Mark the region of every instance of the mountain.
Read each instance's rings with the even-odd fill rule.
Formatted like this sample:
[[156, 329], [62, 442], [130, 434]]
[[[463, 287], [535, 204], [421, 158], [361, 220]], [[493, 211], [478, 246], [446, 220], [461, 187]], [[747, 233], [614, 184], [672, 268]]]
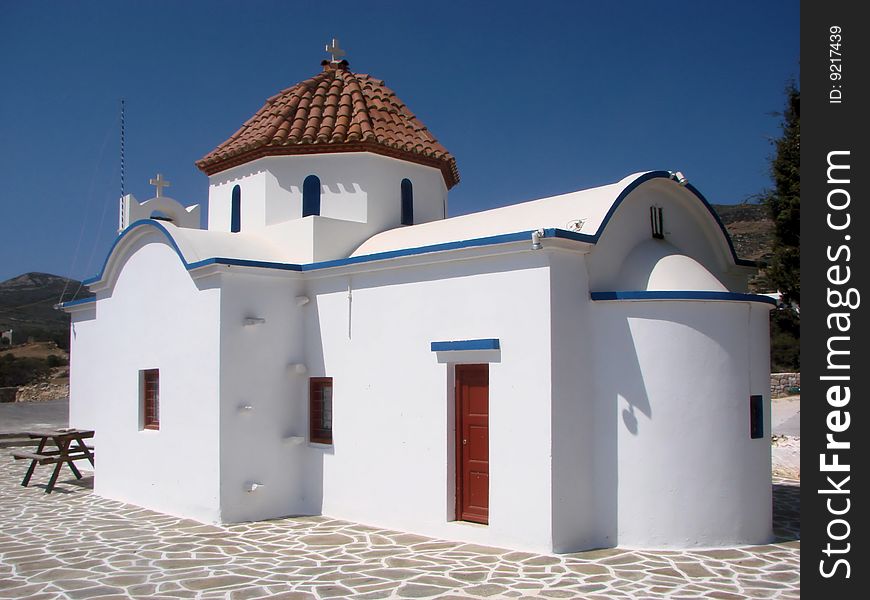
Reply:
[[31, 337], [37, 340], [54, 340], [61, 348], [69, 348], [69, 315], [54, 308], [63, 295], [63, 301], [84, 298], [94, 296], [78, 281], [44, 273], [31, 272], [0, 282], [0, 331], [13, 330], [13, 339], [16, 343], [25, 341]]

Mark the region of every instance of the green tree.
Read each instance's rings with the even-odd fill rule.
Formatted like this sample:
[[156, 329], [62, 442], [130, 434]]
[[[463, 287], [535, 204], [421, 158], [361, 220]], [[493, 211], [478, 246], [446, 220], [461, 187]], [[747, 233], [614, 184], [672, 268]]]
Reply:
[[28, 357], [19, 358], [10, 352], [4, 352], [0, 357], [0, 387], [15, 386], [19, 386], [34, 382], [47, 377], [50, 372], [50, 368], [43, 359]]
[[771, 163], [771, 169], [775, 187], [765, 195], [764, 201], [774, 222], [775, 232], [773, 255], [766, 270], [767, 279], [783, 294], [784, 302], [800, 304], [800, 92], [792, 82], [787, 88], [787, 102], [782, 124], [782, 136], [775, 141], [776, 154]]
[[771, 313], [771, 367], [774, 372], [800, 371], [800, 318], [798, 312], [791, 307], [792, 303], [800, 305], [800, 92], [792, 82], [786, 89], [786, 107], [782, 117], [782, 135], [775, 142], [776, 153], [771, 162], [771, 173], [775, 187], [764, 195], [764, 202], [774, 223], [774, 236], [772, 257], [765, 270], [765, 276], [768, 282], [782, 293], [785, 306]]

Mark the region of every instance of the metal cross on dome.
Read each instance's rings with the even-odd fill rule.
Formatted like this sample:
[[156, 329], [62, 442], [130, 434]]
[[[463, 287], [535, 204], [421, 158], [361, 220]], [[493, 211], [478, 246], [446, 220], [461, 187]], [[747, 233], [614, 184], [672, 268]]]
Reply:
[[339, 61], [340, 58], [346, 55], [346, 52], [340, 48], [338, 38], [333, 38], [331, 44], [327, 44], [325, 48], [326, 52], [332, 55], [331, 62], [335, 63]]
[[158, 173], [155, 178], [150, 179], [149, 184], [156, 187], [156, 197], [163, 197], [163, 188], [171, 186], [171, 182], [164, 179], [162, 174]]

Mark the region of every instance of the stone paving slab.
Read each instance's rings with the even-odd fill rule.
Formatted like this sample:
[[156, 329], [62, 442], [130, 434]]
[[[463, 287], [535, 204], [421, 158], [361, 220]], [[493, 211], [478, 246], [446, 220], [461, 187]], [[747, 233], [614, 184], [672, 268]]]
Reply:
[[341, 521], [326, 516], [289, 518], [224, 526], [205, 525], [98, 497], [92, 493], [92, 480], [62, 479], [51, 496], [43, 494], [45, 474], [38, 469], [30, 488], [19, 486], [25, 465], [0, 452], [0, 598], [67, 599], [193, 598], [239, 600], [270, 598], [289, 600], [345, 598], [553, 598], [705, 598], [726, 600], [752, 598], [799, 598], [799, 481], [774, 479], [776, 542], [765, 546], [685, 551], [653, 551], [616, 548], [566, 555], [540, 555], [439, 540]]

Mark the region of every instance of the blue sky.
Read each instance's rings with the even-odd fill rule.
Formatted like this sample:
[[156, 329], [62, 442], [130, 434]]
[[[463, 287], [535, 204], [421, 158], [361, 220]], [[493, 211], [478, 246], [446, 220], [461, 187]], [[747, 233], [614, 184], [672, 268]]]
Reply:
[[273, 94], [319, 72], [326, 42], [338, 36], [353, 70], [382, 78], [457, 158], [462, 182], [450, 192], [450, 213], [455, 215], [613, 182], [632, 172], [654, 169], [682, 170], [712, 203], [734, 203], [749, 199], [771, 185], [767, 167], [788, 81], [799, 79], [799, 1], [755, 2], [539, 1], [459, 2], [157, 1], [53, 2], [0, 0], [0, 179], [4, 188], [0, 204], [0, 280], [33, 270], [81, 278], [96, 274], [116, 233], [119, 189], [118, 110], [121, 96], [127, 103], [127, 190], [143, 200], [154, 195], [147, 179], [160, 171], [174, 184], [166, 193], [188, 205], [207, 201], [207, 179], [193, 163], [228, 137]]

